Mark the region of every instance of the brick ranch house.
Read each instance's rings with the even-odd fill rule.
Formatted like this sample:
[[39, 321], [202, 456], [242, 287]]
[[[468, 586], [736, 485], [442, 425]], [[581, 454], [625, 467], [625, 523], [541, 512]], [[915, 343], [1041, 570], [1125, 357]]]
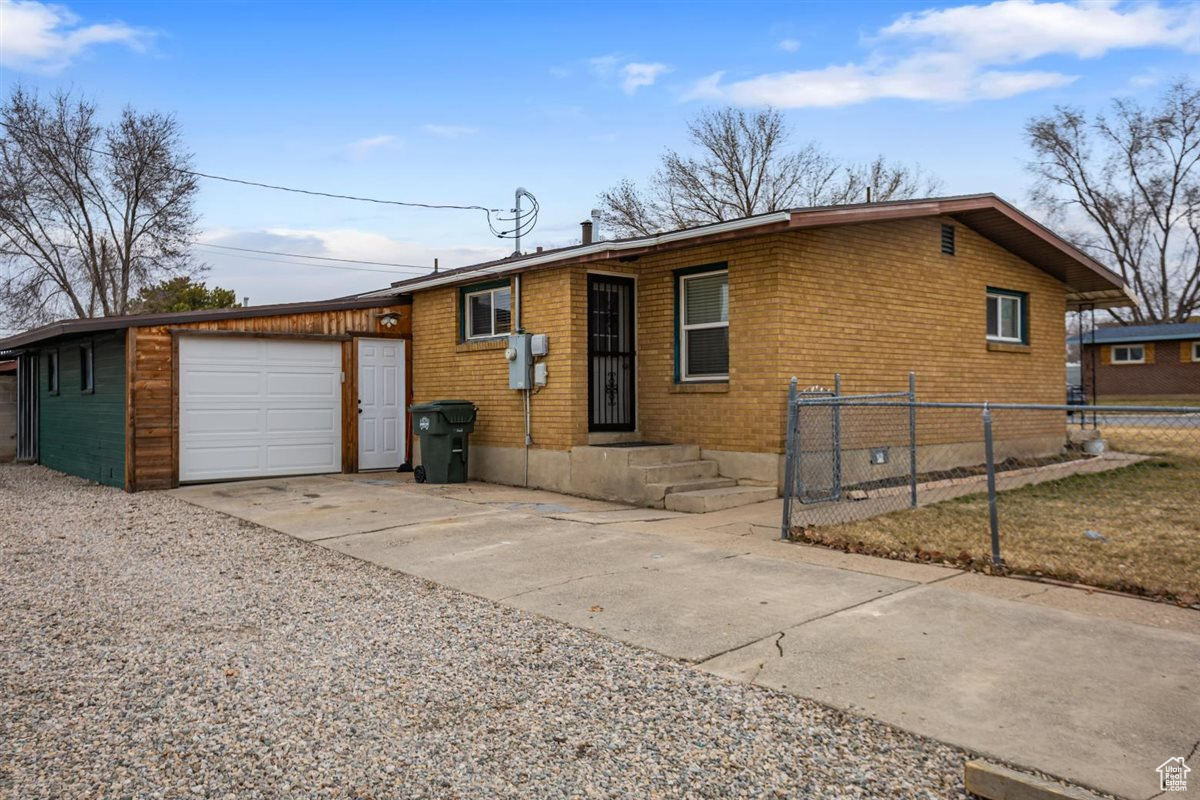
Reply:
[[1200, 321], [1182, 323], [1120, 326], [1100, 328], [1071, 342], [1080, 346], [1084, 391], [1090, 397], [1096, 397], [1098, 401], [1116, 403], [1150, 399], [1176, 402], [1187, 405], [1200, 403]]
[[[595, 242], [433, 274], [355, 298], [319, 302], [60, 322], [0, 341], [0, 354], [18, 359], [18, 457], [132, 491], [219, 480], [395, 468], [415, 456], [406, 410], [411, 402], [464, 397], [480, 406], [470, 460], [472, 478], [694, 511], [774, 497], [780, 483], [788, 380], [827, 385], [838, 372], [848, 393], [903, 388], [908, 371], [917, 372], [921, 398], [1060, 402], [1064, 378], [1064, 314], [1068, 309], [1128, 305], [1120, 279], [994, 195], [981, 195], [776, 212], [648, 237]], [[543, 384], [528, 392], [509, 389], [508, 334], [515, 329], [548, 336]], [[1058, 451], [1065, 434], [1056, 414], [1052, 427], [1012, 432], [1009, 447], [1038, 452]], [[928, 449], [967, 438], [943, 428], [920, 431], [919, 445]]]
[[[774, 497], [780, 484], [788, 381], [797, 375], [801, 386], [828, 385], [839, 372], [846, 392], [895, 391], [916, 371], [921, 399], [1061, 402], [1065, 375], [1064, 315], [1069, 309], [1128, 306], [1132, 303], [1120, 278], [995, 195], [980, 195], [783, 211], [642, 238], [591, 243], [586, 222], [582, 245], [461, 268], [395, 284], [377, 296], [399, 293], [412, 299], [413, 399], [466, 398], [479, 404], [479, 416], [471, 444], [471, 477], [684, 510], [704, 510]], [[510, 389], [506, 336], [515, 329], [548, 336], [544, 384], [527, 393]], [[1051, 453], [1061, 448], [1065, 434], [1057, 420], [1052, 430], [1025, 431], [1023, 447]], [[931, 446], [952, 432], [924, 431], [920, 443]], [[675, 447], [621, 446], [639, 442], [668, 443]]]

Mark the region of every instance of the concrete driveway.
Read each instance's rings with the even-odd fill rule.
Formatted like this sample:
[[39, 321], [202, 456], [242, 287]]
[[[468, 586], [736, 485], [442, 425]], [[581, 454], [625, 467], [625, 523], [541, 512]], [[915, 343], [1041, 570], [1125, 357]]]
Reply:
[[777, 542], [780, 501], [703, 515], [689, 515], [486, 484], [414, 485], [407, 476], [383, 473], [270, 480], [176, 489], [180, 498], [360, 558], [690, 662], [716, 674], [804, 696], [1001, 759], [1111, 793], [1140, 800], [1159, 793], [1156, 767], [1168, 758], [1197, 753], [1200, 737], [1200, 613], [1139, 600], [848, 554]]

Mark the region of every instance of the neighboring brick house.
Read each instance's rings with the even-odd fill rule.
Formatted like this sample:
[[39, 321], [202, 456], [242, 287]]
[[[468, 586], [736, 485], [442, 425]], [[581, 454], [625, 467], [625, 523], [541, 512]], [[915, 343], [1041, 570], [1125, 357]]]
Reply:
[[[828, 386], [838, 372], [848, 393], [904, 389], [909, 371], [917, 372], [921, 399], [1062, 402], [1065, 311], [1087, 306], [1117, 307], [1131, 304], [1121, 279], [1004, 201], [991, 194], [777, 212], [642, 238], [591, 243], [587, 222], [583, 245], [534, 253], [401, 282], [382, 292], [412, 295], [414, 399], [467, 398], [481, 408], [471, 446], [471, 474], [481, 479], [695, 510], [776, 494], [785, 436], [785, 401], [789, 379]], [[529, 396], [509, 389], [506, 334], [515, 329], [548, 336], [547, 380]], [[1061, 447], [1063, 431], [1039, 432], [1040, 449]], [[673, 443], [678, 448], [657, 450], [614, 446], [634, 442]], [[922, 444], [951, 432], [927, 431]]]
[[1191, 404], [1200, 402], [1200, 321], [1181, 323], [1103, 327], [1072, 341], [1081, 345], [1084, 390], [1089, 398], [1094, 396], [1098, 402], [1115, 402], [1149, 399]]

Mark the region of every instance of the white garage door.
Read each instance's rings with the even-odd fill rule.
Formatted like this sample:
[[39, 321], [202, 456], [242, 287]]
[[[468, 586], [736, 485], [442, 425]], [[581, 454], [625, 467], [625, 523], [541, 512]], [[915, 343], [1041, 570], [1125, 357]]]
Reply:
[[179, 478], [180, 482], [283, 475], [341, 472], [341, 344], [333, 342], [261, 338], [181, 336], [179, 343]]

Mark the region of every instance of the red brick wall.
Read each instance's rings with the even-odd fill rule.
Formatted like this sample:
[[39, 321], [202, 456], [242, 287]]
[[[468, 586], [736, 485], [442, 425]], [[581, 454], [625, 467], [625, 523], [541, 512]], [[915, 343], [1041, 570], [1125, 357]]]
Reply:
[[1090, 397], [1092, 390], [1092, 362], [1096, 363], [1095, 394], [1101, 399], [1155, 397], [1186, 399], [1200, 399], [1200, 361], [1192, 361], [1192, 341], [1159, 341], [1144, 343], [1147, 364], [1112, 363], [1110, 345], [1085, 345], [1082, 354], [1083, 377], [1085, 390]]

